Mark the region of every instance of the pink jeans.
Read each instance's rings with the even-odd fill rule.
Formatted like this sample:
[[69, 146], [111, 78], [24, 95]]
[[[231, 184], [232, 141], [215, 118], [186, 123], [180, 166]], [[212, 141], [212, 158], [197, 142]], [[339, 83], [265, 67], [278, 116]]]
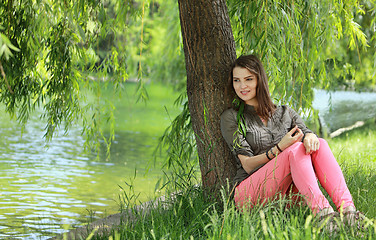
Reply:
[[308, 156], [303, 143], [298, 142], [286, 149], [276, 157], [246, 179], [241, 182], [236, 188], [234, 198], [236, 206], [239, 208], [245, 207], [250, 208], [257, 204], [264, 204], [269, 200], [277, 198], [278, 194], [287, 195], [291, 185], [293, 184], [293, 191], [301, 194], [305, 199], [309, 207], [315, 212], [331, 206], [328, 201], [320, 190], [317, 180], [318, 179], [331, 198], [338, 209], [342, 206], [344, 208], [350, 206], [354, 206], [351, 195], [348, 189], [341, 170], [330, 149], [326, 141], [320, 138], [320, 149]]

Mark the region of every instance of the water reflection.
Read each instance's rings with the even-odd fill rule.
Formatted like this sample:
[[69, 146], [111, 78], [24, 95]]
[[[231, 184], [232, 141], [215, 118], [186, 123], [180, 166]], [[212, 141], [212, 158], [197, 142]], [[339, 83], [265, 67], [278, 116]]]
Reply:
[[157, 137], [133, 132], [117, 132], [116, 141], [113, 145], [111, 162], [97, 162], [95, 156], [82, 152], [84, 142], [78, 129], [72, 129], [66, 137], [61, 131], [45, 148], [45, 140], [41, 137], [44, 128], [35, 120], [28, 124], [22, 133], [20, 127], [3, 117], [0, 126], [1, 135], [3, 140], [0, 146], [0, 182], [1, 186], [0, 203], [0, 238], [36, 239], [43, 239], [65, 231], [61, 225], [65, 224], [74, 225], [86, 221], [87, 216], [94, 212], [98, 217], [102, 214], [111, 214], [118, 211], [118, 198], [120, 191], [119, 185], [124, 185], [124, 181], [134, 175], [134, 168], [138, 169], [139, 175], [135, 184], [138, 191], [145, 193], [141, 196], [146, 199], [152, 188], [159, 172], [155, 174], [151, 170], [145, 178], [143, 174], [151, 157], [152, 146], [155, 145]]

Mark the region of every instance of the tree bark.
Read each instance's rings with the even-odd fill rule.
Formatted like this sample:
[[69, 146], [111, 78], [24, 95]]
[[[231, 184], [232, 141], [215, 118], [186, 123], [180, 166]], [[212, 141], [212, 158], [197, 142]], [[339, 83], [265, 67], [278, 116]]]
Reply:
[[202, 177], [202, 183], [204, 188], [210, 191], [219, 189], [219, 187], [226, 184], [226, 179], [231, 180], [235, 173], [235, 161], [222, 136], [220, 129], [220, 116], [222, 112], [230, 106], [234, 96], [228, 87], [228, 79], [231, 63], [235, 60], [236, 56], [235, 44], [233, 36], [226, 4], [226, 0], [178, 0], [179, 4], [180, 20], [182, 32], [187, 76], [187, 87], [188, 101], [192, 124], [196, 137], [197, 147]]

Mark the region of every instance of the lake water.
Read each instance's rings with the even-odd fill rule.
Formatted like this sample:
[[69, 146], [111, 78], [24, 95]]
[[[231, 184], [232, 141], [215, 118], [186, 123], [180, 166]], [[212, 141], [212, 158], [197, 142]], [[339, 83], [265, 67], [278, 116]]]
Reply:
[[[127, 189], [127, 183], [133, 183], [136, 192], [141, 193], [140, 200], [146, 200], [153, 195], [156, 181], [162, 175], [160, 163], [151, 166], [152, 154], [159, 137], [170, 121], [164, 107], [168, 109], [172, 118], [180, 110], [172, 105], [177, 96], [173, 90], [160, 86], [153, 86], [153, 92], [149, 92], [150, 100], [146, 105], [142, 103], [135, 104], [134, 91], [135, 85], [126, 85], [126, 92], [124, 98], [116, 103], [117, 109], [116, 140], [112, 147], [111, 159], [107, 163], [101, 155], [98, 161], [95, 154], [87, 153], [83, 151], [84, 140], [78, 127], [70, 129], [68, 136], [60, 132], [48, 145], [42, 137], [44, 126], [36, 116], [26, 125], [23, 132], [15, 120], [11, 120], [6, 114], [0, 114], [0, 132], [2, 140], [0, 147], [0, 238], [25, 239], [45, 239], [65, 231], [64, 225], [76, 225], [87, 222], [88, 218], [96, 218], [118, 212], [119, 208], [119, 196], [122, 192], [120, 187]], [[333, 110], [336, 114], [335, 122], [343, 122], [349, 118], [353, 121], [372, 115], [371, 107], [376, 101], [376, 94], [355, 94], [342, 93], [333, 96]], [[330, 123], [330, 114], [326, 115], [329, 97], [324, 91], [317, 91], [314, 105]], [[362, 101], [361, 105], [370, 111], [362, 110], [364, 114], [354, 114], [355, 109], [364, 109], [348, 100]], [[336, 107], [342, 103], [346, 108]], [[342, 113], [345, 117], [338, 118]], [[149, 173], [144, 174], [147, 168]]]
[[116, 141], [112, 144], [111, 158], [109, 162], [105, 161], [104, 152], [98, 161], [96, 154], [87, 153], [83, 151], [84, 140], [78, 127], [73, 127], [66, 136], [62, 131], [47, 144], [43, 138], [44, 126], [36, 116], [25, 126], [23, 133], [19, 124], [1, 111], [0, 118], [0, 133], [2, 140], [0, 146], [0, 239], [45, 239], [65, 231], [66, 225], [76, 225], [87, 222], [89, 218], [95, 218], [119, 212], [119, 197], [122, 193], [121, 188], [128, 190], [126, 182], [133, 185], [136, 193], [140, 193], [139, 200], [144, 201], [153, 196], [155, 183], [162, 174], [161, 170], [161, 163], [152, 164], [153, 158], [152, 154], [160, 136], [170, 122], [165, 106], [173, 118], [179, 109], [172, 105], [177, 96], [172, 90], [158, 85], [150, 93], [150, 101], [147, 105], [140, 103], [136, 104], [134, 95], [135, 85], [127, 84], [123, 99], [117, 102]]
[[372, 92], [364, 92], [342, 91], [330, 92], [322, 90], [315, 90], [315, 98], [313, 102], [313, 107], [319, 110], [319, 114], [321, 118], [324, 127], [330, 132], [332, 132], [340, 128], [348, 127], [352, 125], [356, 122], [376, 118], [376, 93]]

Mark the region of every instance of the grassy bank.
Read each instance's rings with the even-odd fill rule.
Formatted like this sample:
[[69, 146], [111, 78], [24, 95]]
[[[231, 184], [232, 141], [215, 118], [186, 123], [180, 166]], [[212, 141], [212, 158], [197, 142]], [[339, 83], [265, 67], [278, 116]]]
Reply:
[[243, 213], [236, 210], [232, 201], [222, 193], [222, 203], [215, 203], [206, 199], [200, 188], [191, 187], [186, 189], [180, 194], [166, 207], [160, 206], [154, 209], [147, 215], [140, 214], [135, 211], [136, 220], [125, 224], [119, 228], [110, 232], [105, 236], [97, 236], [93, 239], [232, 239], [357, 239], [361, 237], [368, 239], [376, 239], [376, 227], [374, 203], [376, 196], [376, 189], [375, 158], [376, 127], [375, 123], [370, 121], [364, 126], [346, 133], [328, 141], [342, 168], [350, 190], [353, 196], [356, 206], [370, 218], [362, 231], [356, 228], [342, 227], [337, 235], [330, 236], [324, 231], [315, 227], [310, 210], [304, 206], [297, 206], [290, 208], [285, 208], [289, 201], [285, 199], [279, 200], [262, 207], [255, 207], [251, 212]]

